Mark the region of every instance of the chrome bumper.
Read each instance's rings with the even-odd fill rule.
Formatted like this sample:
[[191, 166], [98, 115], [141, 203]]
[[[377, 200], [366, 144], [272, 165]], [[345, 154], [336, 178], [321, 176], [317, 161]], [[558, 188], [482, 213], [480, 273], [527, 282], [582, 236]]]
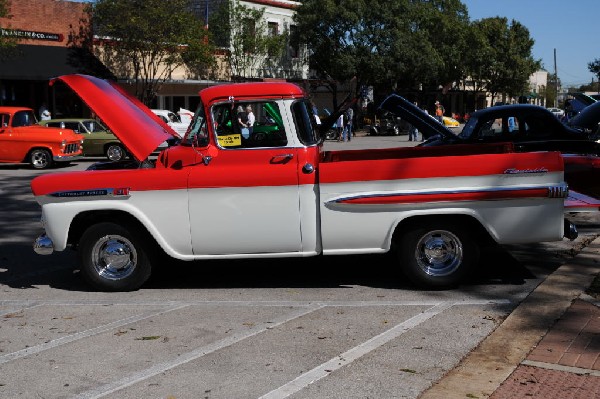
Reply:
[[49, 255], [53, 253], [54, 249], [52, 240], [44, 234], [43, 234], [35, 239], [33, 246], [34, 252], [40, 255]]
[[53, 156], [53, 160], [56, 162], [68, 162], [78, 160], [83, 158], [83, 156], [81, 155], [56, 155], [58, 156]]

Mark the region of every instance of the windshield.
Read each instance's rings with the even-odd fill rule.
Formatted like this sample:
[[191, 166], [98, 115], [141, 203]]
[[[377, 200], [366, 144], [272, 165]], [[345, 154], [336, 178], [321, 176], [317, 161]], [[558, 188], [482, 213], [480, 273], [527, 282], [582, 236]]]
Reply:
[[201, 102], [197, 108], [193, 118], [190, 125], [188, 132], [183, 141], [184, 144], [200, 146], [204, 146], [208, 145], [208, 133], [206, 125], [206, 120], [205, 116], [203, 103]]
[[86, 121], [82, 121], [83, 125], [87, 128], [88, 131], [92, 133], [99, 132], [103, 132], [108, 130], [103, 124], [96, 120], [84, 120]]
[[17, 111], [14, 116], [13, 118], [12, 125], [13, 127], [30, 126], [36, 124], [37, 122], [34, 114], [33, 111], [28, 111], [22, 110], [24, 111]]

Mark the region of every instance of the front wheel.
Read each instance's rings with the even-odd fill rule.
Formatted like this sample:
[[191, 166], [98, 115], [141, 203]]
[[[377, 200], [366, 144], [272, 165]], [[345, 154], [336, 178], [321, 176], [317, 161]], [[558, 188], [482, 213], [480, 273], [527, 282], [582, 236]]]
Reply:
[[136, 229], [109, 222], [103, 222], [92, 226], [85, 231], [81, 237], [78, 250], [78, 255], [81, 267], [81, 273], [84, 280], [92, 286], [102, 291], [130, 291], [139, 289], [150, 277], [152, 267], [151, 260], [150, 247], [143, 240], [143, 235], [138, 233]]
[[29, 155], [29, 162], [31, 166], [35, 169], [46, 169], [51, 167], [53, 162], [52, 155], [48, 150], [44, 149], [33, 149]]
[[478, 259], [479, 253], [477, 245], [467, 230], [455, 224], [442, 222], [441, 223], [429, 222], [415, 227], [401, 235], [398, 239], [398, 257], [402, 270], [412, 283], [425, 288], [449, 288], [455, 286], [461, 282]]

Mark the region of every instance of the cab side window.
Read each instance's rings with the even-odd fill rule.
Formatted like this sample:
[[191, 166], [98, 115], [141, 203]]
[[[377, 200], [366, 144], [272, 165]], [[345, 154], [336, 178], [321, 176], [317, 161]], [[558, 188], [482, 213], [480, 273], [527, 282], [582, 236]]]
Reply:
[[8, 127], [8, 126], [10, 119], [10, 115], [8, 114], [0, 114], [0, 127]]
[[268, 147], [282, 147], [287, 145], [287, 138], [281, 113], [276, 102], [269, 101], [237, 102], [233, 101], [215, 105], [212, 109], [214, 127], [219, 145], [224, 148], [231, 149]]

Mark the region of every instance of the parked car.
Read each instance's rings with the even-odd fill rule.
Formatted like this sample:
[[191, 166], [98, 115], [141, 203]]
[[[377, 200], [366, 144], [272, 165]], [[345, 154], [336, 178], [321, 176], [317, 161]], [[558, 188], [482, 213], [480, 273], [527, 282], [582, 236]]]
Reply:
[[111, 161], [119, 161], [125, 159], [128, 155], [124, 145], [120, 141], [104, 124], [98, 120], [91, 118], [65, 118], [61, 119], [40, 120], [39, 124], [46, 127], [65, 128], [71, 129], [83, 136], [83, 156], [104, 156]]
[[446, 127], [455, 128], [453, 127], [458, 127], [460, 126], [460, 122], [454, 118], [446, 116], [443, 116], [443, 123]]
[[565, 114], [564, 110], [559, 108], [553, 107], [549, 107], [548, 110], [554, 114], [557, 118], [561, 119], [564, 115]]
[[393, 113], [389, 112], [380, 112], [379, 118], [375, 118], [375, 122], [370, 126], [369, 131], [369, 135], [373, 136], [390, 135], [399, 135], [403, 133], [408, 134], [408, 127], [406, 123], [398, 116]]
[[183, 137], [185, 134], [189, 125], [189, 123], [182, 122], [181, 117], [177, 114], [171, 111], [167, 110], [155, 109], [150, 110], [158, 116], [168, 125], [180, 136]]
[[59, 164], [65, 165], [82, 157], [82, 147], [83, 139], [71, 129], [61, 128], [47, 128], [38, 125], [33, 109], [25, 107], [0, 107], [0, 163], [27, 163], [36, 169], [46, 169]]
[[562, 122], [567, 122], [588, 106], [593, 104], [598, 101], [589, 95], [582, 93], [574, 93], [571, 98], [565, 100], [564, 106], [565, 112], [562, 118]]
[[[417, 127], [426, 140], [417, 146], [433, 146], [475, 144], [508, 142], [519, 152], [540, 151], [558, 151], [562, 153], [565, 164], [565, 179], [571, 189], [594, 198], [600, 198], [600, 146], [598, 126], [600, 119], [600, 104], [588, 107], [567, 124], [561, 122], [546, 108], [530, 104], [517, 104], [491, 107], [473, 112], [459, 134], [454, 133], [431, 118], [432, 123], [422, 124]], [[424, 112], [400, 96], [392, 95], [381, 104], [381, 108], [394, 112], [404, 109], [409, 110], [411, 114], [418, 115]]]

